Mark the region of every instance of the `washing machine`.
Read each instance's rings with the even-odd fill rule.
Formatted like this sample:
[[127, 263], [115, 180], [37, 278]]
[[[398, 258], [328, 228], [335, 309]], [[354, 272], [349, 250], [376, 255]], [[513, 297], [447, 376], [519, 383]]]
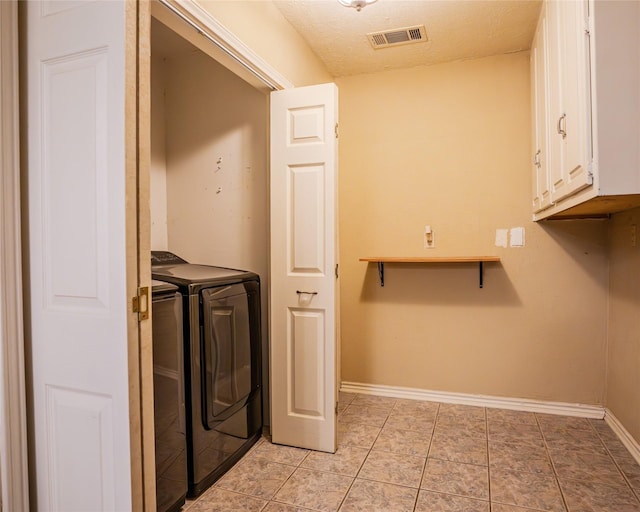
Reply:
[[184, 358], [188, 496], [197, 497], [236, 463], [261, 436], [262, 428], [260, 285], [259, 276], [253, 272], [213, 266], [192, 264], [169, 252], [152, 251], [152, 279], [176, 285], [182, 296], [183, 312], [183, 354]]
[[167, 283], [153, 280], [152, 285], [152, 304], [153, 326], [152, 333], [153, 357], [154, 409], [156, 479], [156, 499], [158, 512], [175, 512], [180, 510], [185, 501], [188, 487], [187, 474], [187, 452], [184, 389], [184, 368], [182, 296], [177, 286]]

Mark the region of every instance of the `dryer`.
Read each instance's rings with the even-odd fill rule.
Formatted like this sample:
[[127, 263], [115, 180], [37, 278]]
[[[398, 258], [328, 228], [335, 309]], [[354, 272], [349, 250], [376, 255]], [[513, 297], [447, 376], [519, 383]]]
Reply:
[[260, 285], [259, 276], [253, 272], [213, 266], [190, 264], [170, 252], [152, 251], [152, 278], [176, 285], [183, 297], [183, 321], [187, 447], [187, 465], [190, 497], [198, 496], [229, 469], [260, 438], [262, 430]]
[[156, 479], [156, 494], [157, 512], [178, 512], [185, 502], [188, 487], [187, 478], [187, 466], [184, 391], [183, 332], [182, 296], [175, 285], [153, 280], [152, 285], [152, 304], [153, 326], [152, 332], [153, 358], [155, 449]]

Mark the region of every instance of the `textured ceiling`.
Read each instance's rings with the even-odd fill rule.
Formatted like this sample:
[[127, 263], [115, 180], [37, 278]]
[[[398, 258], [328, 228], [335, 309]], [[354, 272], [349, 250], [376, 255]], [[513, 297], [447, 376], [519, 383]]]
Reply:
[[[341, 6], [336, 0], [273, 0], [285, 17], [307, 42], [332, 75], [336, 77], [482, 57], [526, 50], [530, 48], [541, 3], [536, 0], [381, 0], [358, 11]], [[422, 24], [426, 27], [428, 42], [377, 49], [373, 49], [365, 34]]]

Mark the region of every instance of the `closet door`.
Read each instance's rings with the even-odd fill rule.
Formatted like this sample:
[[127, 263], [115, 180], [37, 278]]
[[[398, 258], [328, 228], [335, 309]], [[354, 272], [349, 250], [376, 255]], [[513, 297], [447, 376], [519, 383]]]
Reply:
[[337, 283], [337, 88], [334, 83], [273, 92], [271, 96], [271, 313], [271, 387], [272, 407], [271, 428], [273, 442], [328, 452], [336, 451], [337, 395], [337, 322], [336, 305]]
[[127, 291], [127, 277], [137, 278], [137, 270], [126, 262], [136, 258], [136, 231], [135, 152], [135, 110], [126, 99], [127, 83], [131, 84], [131, 62], [135, 81], [136, 4], [128, 2], [41, 1], [24, 3], [26, 93], [27, 101], [27, 157], [26, 180], [28, 187], [28, 324], [32, 369], [35, 481], [38, 510], [82, 511], [95, 510], [143, 510], [132, 497], [132, 466], [141, 463], [131, 443], [140, 425], [138, 414], [133, 414], [130, 425], [130, 398], [135, 396], [138, 386], [129, 387], [130, 354], [128, 344], [132, 331], [137, 333], [137, 316], [132, 313]]

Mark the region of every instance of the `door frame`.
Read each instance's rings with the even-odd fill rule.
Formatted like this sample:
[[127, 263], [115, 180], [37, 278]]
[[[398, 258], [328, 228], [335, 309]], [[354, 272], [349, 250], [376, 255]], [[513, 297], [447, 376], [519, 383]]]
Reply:
[[160, 0], [152, 3], [151, 14], [167, 25], [178, 34], [231, 71], [252, 85], [261, 90], [281, 90], [295, 87], [290, 81], [238, 38], [195, 0]]
[[1, 507], [7, 510], [29, 510], [26, 396], [23, 321], [20, 178], [19, 108], [18, 11], [18, 1], [0, 2], [0, 167], [2, 171], [0, 178], [0, 276], [0, 378], [0, 425], [3, 425], [0, 441]]

